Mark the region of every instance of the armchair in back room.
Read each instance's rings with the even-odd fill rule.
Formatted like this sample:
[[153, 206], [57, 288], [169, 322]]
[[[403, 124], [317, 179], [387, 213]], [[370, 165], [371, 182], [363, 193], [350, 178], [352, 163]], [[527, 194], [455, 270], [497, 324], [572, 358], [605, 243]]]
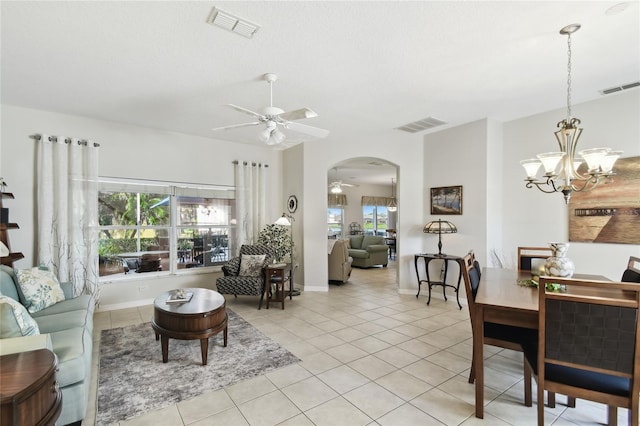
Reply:
[[348, 245], [347, 240], [339, 239], [328, 241], [329, 248], [328, 261], [328, 280], [331, 282], [343, 283], [347, 282], [351, 274], [353, 258], [350, 257], [348, 251]]

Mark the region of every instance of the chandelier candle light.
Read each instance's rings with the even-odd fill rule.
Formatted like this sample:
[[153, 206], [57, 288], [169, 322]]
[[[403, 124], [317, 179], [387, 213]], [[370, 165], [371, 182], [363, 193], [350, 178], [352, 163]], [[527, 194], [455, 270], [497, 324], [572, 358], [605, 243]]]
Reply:
[[448, 234], [457, 233], [457, 229], [455, 225], [448, 221], [442, 221], [440, 218], [436, 221], [432, 221], [426, 224], [423, 229], [423, 233], [438, 234], [439, 239], [438, 242], [438, 247], [439, 251], [437, 256], [442, 257], [447, 255], [441, 252], [442, 246], [441, 234]]
[[[560, 128], [555, 134], [561, 152], [550, 152], [538, 154], [536, 159], [527, 159], [520, 162], [527, 174], [526, 183], [527, 188], [537, 187], [541, 191], [545, 193], [563, 192], [565, 203], [569, 203], [572, 192], [589, 191], [593, 189], [603, 182], [607, 183], [612, 181], [614, 163], [621, 155], [623, 151], [613, 151], [609, 148], [593, 148], [577, 152], [582, 158], [575, 157], [576, 148], [583, 128], [578, 127], [581, 121], [577, 118], [572, 117], [571, 104], [571, 35], [580, 28], [581, 24], [571, 24], [561, 29], [560, 34], [567, 35], [568, 50], [567, 81], [567, 117], [556, 125]], [[587, 171], [583, 174], [578, 171], [583, 159], [587, 164]], [[544, 168], [544, 174], [540, 180], [536, 177], [541, 164]]]

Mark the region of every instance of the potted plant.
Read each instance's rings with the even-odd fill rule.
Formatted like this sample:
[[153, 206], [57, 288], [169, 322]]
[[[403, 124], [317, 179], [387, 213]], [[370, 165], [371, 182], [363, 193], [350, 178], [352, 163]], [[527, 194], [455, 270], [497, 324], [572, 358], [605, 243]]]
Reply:
[[270, 247], [274, 250], [274, 258], [276, 262], [290, 261], [293, 248], [293, 243], [287, 227], [275, 224], [270, 224], [260, 231], [258, 238], [258, 243], [266, 245]]

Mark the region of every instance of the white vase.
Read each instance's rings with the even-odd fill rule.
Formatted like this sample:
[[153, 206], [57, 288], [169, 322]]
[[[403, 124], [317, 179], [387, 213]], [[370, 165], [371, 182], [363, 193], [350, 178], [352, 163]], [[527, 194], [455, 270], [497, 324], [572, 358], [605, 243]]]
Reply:
[[549, 244], [553, 255], [546, 259], [544, 266], [545, 274], [549, 276], [553, 276], [565, 278], [570, 278], [573, 274], [575, 270], [574, 264], [566, 255], [569, 245], [568, 243], [562, 243], [554, 242]]

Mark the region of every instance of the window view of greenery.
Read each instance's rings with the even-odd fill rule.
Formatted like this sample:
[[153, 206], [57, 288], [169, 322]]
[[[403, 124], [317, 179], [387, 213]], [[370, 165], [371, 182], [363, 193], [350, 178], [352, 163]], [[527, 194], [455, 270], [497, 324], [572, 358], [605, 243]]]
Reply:
[[177, 197], [177, 204], [179, 213], [177, 229], [178, 252], [177, 250], [178, 266], [188, 268], [219, 265], [229, 260], [230, 249], [228, 232], [232, 214], [233, 200], [227, 199], [218, 199], [194, 197]]
[[[229, 259], [229, 231], [233, 228], [231, 218], [234, 205], [234, 199], [184, 195], [167, 195], [173, 192], [173, 188], [167, 186], [156, 192], [140, 190], [127, 192], [105, 190], [99, 191], [99, 276], [112, 276], [118, 273], [123, 278], [145, 272], [170, 273], [180, 269], [209, 267], [221, 264]], [[172, 212], [177, 212], [176, 219], [171, 217]], [[174, 188], [179, 193], [181, 188]]]
[[328, 208], [327, 213], [328, 232], [328, 236], [332, 238], [341, 238], [344, 236], [343, 227], [343, 208]]
[[388, 226], [388, 211], [386, 206], [363, 206], [363, 230], [365, 235], [375, 235], [382, 236], [386, 235], [386, 231]]

